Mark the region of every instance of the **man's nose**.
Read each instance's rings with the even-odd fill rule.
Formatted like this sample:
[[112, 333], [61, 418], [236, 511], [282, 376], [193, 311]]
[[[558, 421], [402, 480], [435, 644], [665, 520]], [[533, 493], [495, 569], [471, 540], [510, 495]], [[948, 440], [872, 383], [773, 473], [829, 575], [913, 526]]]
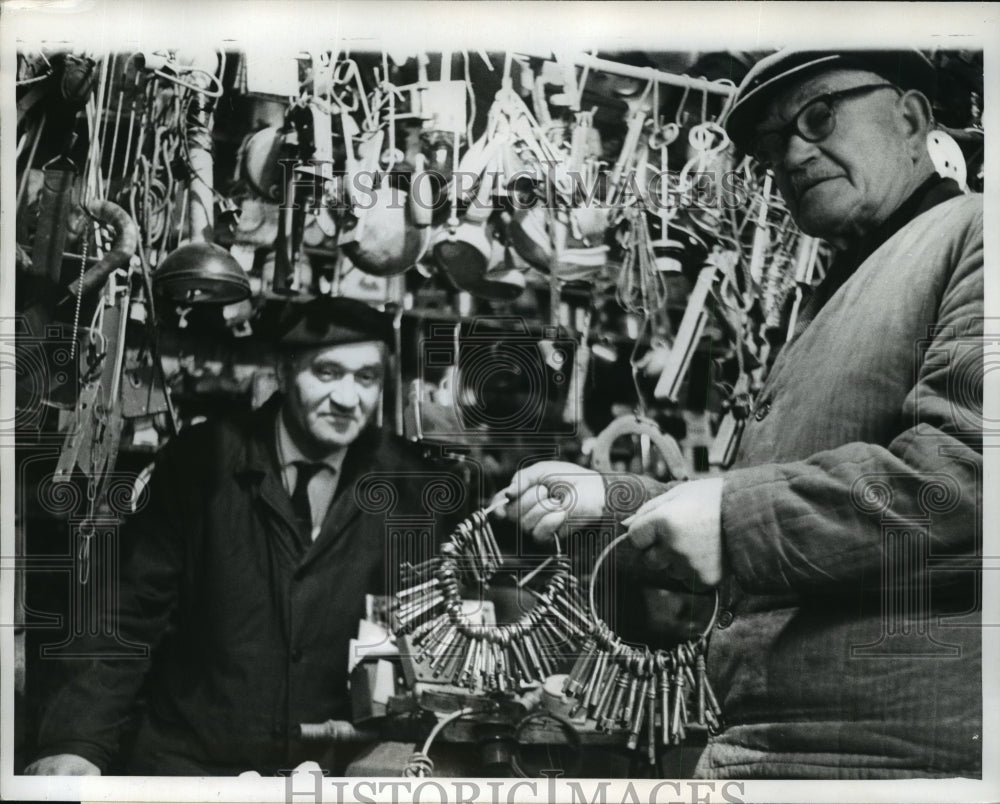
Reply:
[[358, 391], [358, 387], [353, 376], [348, 374], [336, 381], [329, 390], [329, 397], [332, 402], [339, 407], [346, 409], [353, 409], [358, 405], [360, 398]]
[[778, 165], [786, 170], [793, 170], [803, 165], [817, 154], [816, 144], [808, 141], [796, 132], [792, 132], [785, 141], [784, 153]]

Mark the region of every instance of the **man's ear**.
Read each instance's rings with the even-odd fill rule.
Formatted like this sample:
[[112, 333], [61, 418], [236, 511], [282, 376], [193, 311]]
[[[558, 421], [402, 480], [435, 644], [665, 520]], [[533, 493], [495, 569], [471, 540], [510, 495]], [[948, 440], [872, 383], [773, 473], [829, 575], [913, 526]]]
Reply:
[[924, 94], [914, 89], [903, 93], [898, 100], [898, 105], [901, 112], [900, 121], [902, 133], [910, 146], [912, 155], [916, 158], [926, 154], [926, 138], [933, 125], [933, 114], [930, 102]]

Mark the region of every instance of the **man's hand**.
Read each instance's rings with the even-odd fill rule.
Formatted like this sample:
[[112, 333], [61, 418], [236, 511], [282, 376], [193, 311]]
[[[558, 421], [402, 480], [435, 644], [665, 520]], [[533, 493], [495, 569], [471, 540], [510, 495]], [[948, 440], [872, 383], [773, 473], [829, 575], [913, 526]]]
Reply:
[[101, 770], [94, 764], [82, 757], [74, 754], [58, 754], [40, 758], [26, 767], [24, 771], [24, 775], [77, 776], [101, 776]]
[[721, 507], [723, 483], [722, 478], [706, 478], [683, 483], [650, 500], [622, 524], [627, 525], [629, 539], [638, 550], [644, 551], [643, 560], [648, 568], [664, 570], [668, 576], [696, 588], [718, 586], [723, 574], [723, 555], [721, 533]]
[[540, 540], [546, 540], [558, 533], [568, 518], [579, 520], [599, 519], [603, 514], [605, 507], [605, 487], [601, 474], [567, 462], [543, 461], [521, 470], [514, 475], [509, 486], [494, 497], [494, 502], [502, 501], [504, 497], [511, 502], [496, 511], [501, 518], [508, 516], [518, 519], [520, 526]]

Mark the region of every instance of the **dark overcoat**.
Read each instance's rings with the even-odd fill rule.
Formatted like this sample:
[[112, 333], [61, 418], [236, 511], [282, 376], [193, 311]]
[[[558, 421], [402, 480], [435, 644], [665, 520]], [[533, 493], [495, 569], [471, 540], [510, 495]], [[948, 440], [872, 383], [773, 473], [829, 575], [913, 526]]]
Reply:
[[[109, 635], [94, 641], [95, 655], [50, 702], [39, 731], [43, 754], [76, 753], [106, 769], [117, 750], [121, 728], [145, 679], [148, 702], [135, 742], [129, 771], [153, 774], [229, 774], [252, 769], [270, 774], [320, 754], [296, 740], [299, 723], [350, 718], [347, 683], [348, 645], [365, 613], [365, 593], [386, 591], [388, 570], [404, 559], [426, 558], [466, 504], [465, 489], [455, 474], [426, 464], [409, 444], [374, 430], [367, 431], [347, 451], [335, 497], [317, 539], [307, 545], [297, 532], [290, 500], [283, 486], [274, 453], [274, 424], [280, 400], [277, 396], [250, 417], [192, 426], [171, 442], [158, 457], [148, 490], [148, 501], [127, 525], [128, 551]], [[149, 648], [144, 658], [115, 658], [123, 645]]]

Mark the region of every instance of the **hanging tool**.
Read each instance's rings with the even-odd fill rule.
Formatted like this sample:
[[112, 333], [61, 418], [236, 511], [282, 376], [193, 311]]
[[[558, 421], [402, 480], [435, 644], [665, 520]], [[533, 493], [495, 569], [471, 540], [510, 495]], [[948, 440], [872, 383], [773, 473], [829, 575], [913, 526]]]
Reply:
[[43, 179], [38, 202], [38, 220], [34, 240], [31, 263], [31, 273], [46, 278], [53, 283], [59, 283], [61, 278], [63, 255], [67, 239], [69, 219], [75, 200], [75, 182], [78, 170], [74, 162], [67, 155], [54, 158], [42, 167]]
[[95, 200], [87, 205], [87, 211], [98, 223], [112, 227], [115, 232], [115, 237], [107, 253], [81, 277], [68, 286], [69, 296], [62, 298], [61, 303], [65, 303], [73, 297], [85, 297], [102, 286], [113, 272], [126, 267], [137, 249], [139, 240], [138, 229], [134, 220], [118, 205], [106, 200]]
[[[296, 184], [294, 170], [286, 170], [282, 202], [278, 209], [278, 226], [274, 249], [275, 254], [272, 292], [283, 294], [289, 293], [293, 294], [299, 291], [295, 268], [297, 264], [297, 252], [300, 241], [296, 236], [298, 232], [296, 226], [297, 221], [295, 200]], [[298, 134], [291, 122], [287, 121], [280, 134], [280, 165], [298, 161], [299, 153], [299, 141]]]
[[709, 316], [707, 303], [719, 270], [713, 255], [700, 271], [694, 287], [690, 294], [682, 321], [671, 345], [667, 362], [661, 373], [654, 391], [654, 398], [678, 402], [680, 390], [694, 353], [699, 343]]
[[[130, 282], [128, 276], [120, 286], [112, 278], [108, 288], [109, 297], [100, 301], [94, 313], [95, 321], [90, 330], [83, 384], [70, 424], [54, 477], [54, 482], [68, 481], [77, 468], [97, 483], [114, 464], [121, 436], [120, 393], [125, 351], [125, 336], [130, 298]], [[75, 293], [86, 293], [102, 276], [107, 283], [115, 269], [127, 267], [137, 246], [136, 226], [120, 208], [108, 201], [95, 201], [88, 207], [100, 221], [120, 227], [111, 249], [105, 257], [79, 280]]]

